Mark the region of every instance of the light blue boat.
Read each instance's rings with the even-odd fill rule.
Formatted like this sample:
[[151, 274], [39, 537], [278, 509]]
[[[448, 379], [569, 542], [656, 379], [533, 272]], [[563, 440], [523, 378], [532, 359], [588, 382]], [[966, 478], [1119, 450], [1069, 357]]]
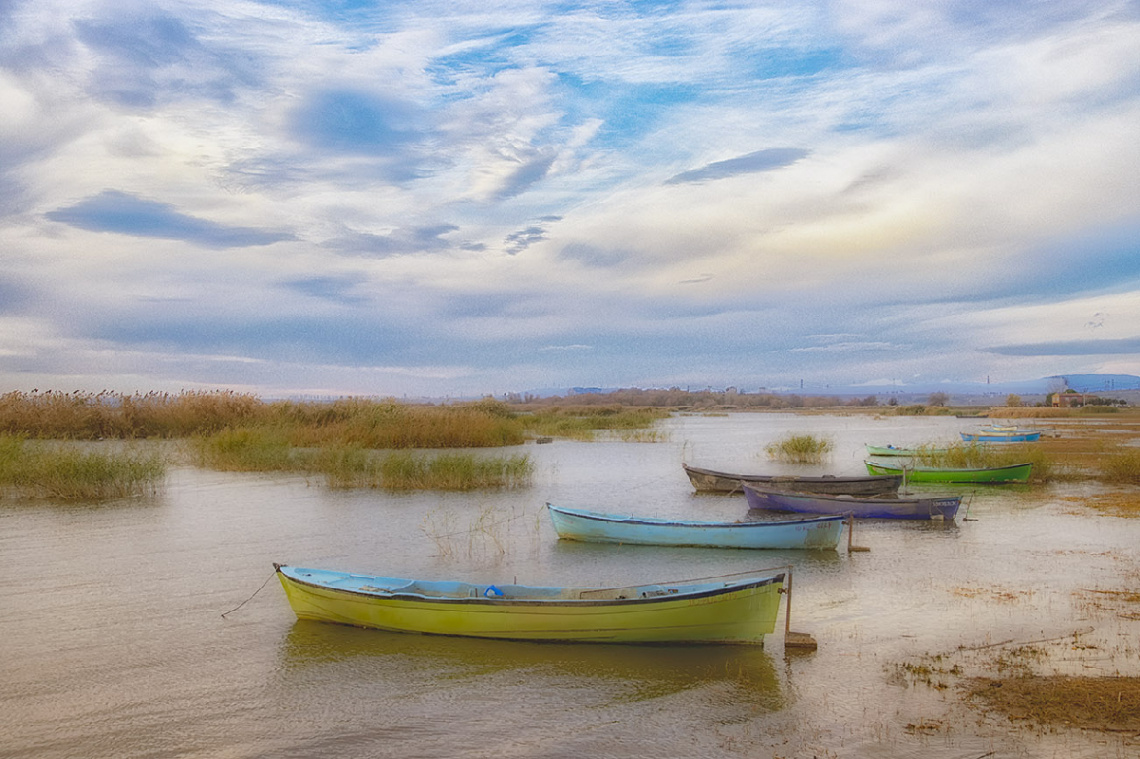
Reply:
[[993, 426], [981, 429], [975, 432], [960, 432], [961, 438], [967, 442], [1033, 442], [1038, 441], [1042, 431]]
[[647, 545], [753, 549], [803, 549], [836, 550], [846, 516], [841, 515], [778, 521], [716, 522], [667, 520], [627, 516], [617, 516], [582, 510], [557, 507], [546, 503], [555, 529], [560, 539], [595, 542]]

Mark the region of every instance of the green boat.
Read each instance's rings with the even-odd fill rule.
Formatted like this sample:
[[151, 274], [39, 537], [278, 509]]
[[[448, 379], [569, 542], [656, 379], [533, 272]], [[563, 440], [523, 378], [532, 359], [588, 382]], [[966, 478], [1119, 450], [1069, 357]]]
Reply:
[[1033, 464], [1027, 463], [996, 467], [974, 468], [948, 468], [917, 466], [893, 466], [869, 461], [865, 461], [869, 473], [876, 475], [891, 474], [904, 476], [904, 482], [927, 483], [979, 483], [983, 484], [1022, 483], [1028, 482]]

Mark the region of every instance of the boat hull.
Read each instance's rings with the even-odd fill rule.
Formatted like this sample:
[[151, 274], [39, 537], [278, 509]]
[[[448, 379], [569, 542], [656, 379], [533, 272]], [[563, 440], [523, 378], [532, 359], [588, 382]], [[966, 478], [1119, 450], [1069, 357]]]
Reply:
[[905, 498], [881, 498], [821, 495], [790, 492], [753, 486], [745, 486], [745, 494], [750, 508], [813, 514], [849, 514], [857, 518], [929, 520], [953, 521], [959, 508], [961, 496]]
[[784, 574], [779, 573], [742, 579], [617, 588], [539, 588], [515, 585], [489, 586], [455, 582], [424, 582], [278, 565], [277, 574], [297, 618], [397, 632], [536, 641], [679, 644], [683, 643], [758, 644], [775, 629]]
[[743, 484], [755, 484], [780, 487], [805, 492], [832, 494], [879, 495], [897, 491], [902, 481], [901, 476], [806, 476], [754, 475], [721, 472], [683, 464], [684, 469], [697, 492], [741, 493]]
[[[1026, 483], [1031, 475], [1032, 463], [1025, 463], [1001, 467], [969, 469], [960, 469], [912, 467], [905, 468], [905, 477], [908, 482], [923, 483], [962, 483], [983, 484]], [[904, 468], [891, 466], [869, 461], [865, 462], [869, 472], [873, 474], [903, 474]]]
[[570, 540], [641, 545], [682, 546], [745, 549], [801, 549], [836, 550], [841, 535], [844, 517], [838, 516], [770, 522], [713, 522], [675, 521], [615, 516], [574, 509], [566, 509], [547, 504], [555, 530], [560, 538]]
[[1034, 431], [1032, 432], [992, 432], [994, 433], [981, 432], [973, 433], [961, 432], [960, 435], [963, 441], [970, 442], [1008, 443], [1013, 442], [1035, 442], [1039, 440], [1041, 435], [1041, 431]]

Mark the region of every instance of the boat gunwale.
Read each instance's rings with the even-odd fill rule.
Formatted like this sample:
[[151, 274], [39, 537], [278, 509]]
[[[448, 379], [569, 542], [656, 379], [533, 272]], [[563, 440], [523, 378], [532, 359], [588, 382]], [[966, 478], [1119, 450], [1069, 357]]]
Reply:
[[[598, 599], [592, 598], [509, 598], [501, 596], [431, 596], [419, 593], [334, 587], [301, 579], [282, 570], [288, 569], [299, 570], [304, 569], [341, 574], [345, 576], [376, 579], [376, 576], [362, 575], [281, 564], [275, 564], [275, 572], [293, 583], [309, 588], [377, 601], [407, 601], [437, 605], [459, 604], [502, 608], [512, 606], [555, 609], [564, 607], [574, 609], [601, 606], [660, 605], [671, 602], [723, 596], [745, 590], [753, 590], [776, 583], [783, 585], [786, 574], [782, 572], [753, 580], [727, 583], [723, 586], [692, 592], [667, 593], [644, 597]], [[560, 588], [568, 591], [593, 592], [660, 586], [668, 587], [660, 584], [648, 583], [643, 585], [608, 588]]]

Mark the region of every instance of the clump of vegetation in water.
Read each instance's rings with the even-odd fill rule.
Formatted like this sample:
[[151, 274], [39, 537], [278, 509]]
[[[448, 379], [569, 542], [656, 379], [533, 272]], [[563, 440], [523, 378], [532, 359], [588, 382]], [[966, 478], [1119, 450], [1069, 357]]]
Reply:
[[595, 439], [599, 431], [612, 432], [622, 436], [631, 432], [648, 430], [656, 421], [671, 416], [668, 410], [656, 408], [609, 406], [582, 406], [578, 407], [554, 407], [520, 415], [519, 420], [528, 432], [541, 436], [553, 436], [587, 441]]
[[367, 457], [341, 458], [341, 468], [327, 471], [332, 487], [342, 486], [355, 487], [363, 486], [379, 487], [389, 490], [420, 490], [424, 489], [462, 491], [474, 489], [515, 488], [529, 484], [534, 471], [534, 464], [526, 454], [503, 457], [480, 457], [467, 453], [450, 453], [433, 456], [408, 452], [397, 452], [373, 460]]
[[266, 431], [234, 430], [195, 440], [198, 465], [224, 471], [284, 471], [322, 475], [330, 487], [341, 489], [360, 487], [384, 488], [391, 490], [427, 489], [446, 490], [468, 490], [482, 488], [513, 488], [528, 484], [535, 467], [527, 455], [501, 457], [479, 456], [468, 453], [450, 453], [435, 455], [423, 452], [401, 451], [384, 455], [358, 444], [333, 445], [312, 449], [294, 448], [283, 436]]
[[830, 439], [817, 437], [809, 434], [790, 434], [767, 446], [765, 450], [770, 458], [787, 463], [806, 464], [821, 463], [825, 457], [833, 451], [834, 445]]
[[165, 474], [165, 463], [157, 453], [145, 454], [132, 451], [103, 452], [82, 450], [72, 447], [31, 443], [19, 436], [1, 435], [0, 440], [0, 486], [24, 496], [70, 500], [99, 500], [142, 495], [153, 491]]
[[221, 471], [287, 471], [303, 468], [303, 463], [295, 453], [285, 433], [275, 430], [255, 428], [225, 429], [212, 435], [196, 437], [190, 442], [196, 465]]

